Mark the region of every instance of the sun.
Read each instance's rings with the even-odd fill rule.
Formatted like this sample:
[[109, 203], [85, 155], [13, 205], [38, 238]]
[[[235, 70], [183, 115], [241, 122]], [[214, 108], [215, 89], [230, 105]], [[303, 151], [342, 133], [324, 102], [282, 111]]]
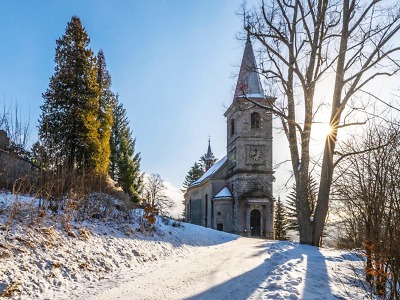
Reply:
[[317, 137], [322, 138], [324, 138], [332, 134], [332, 128], [329, 123], [330, 122], [322, 122], [314, 124], [313, 130]]
[[331, 127], [329, 123], [322, 123], [321, 126], [321, 134], [323, 134], [325, 136], [331, 135], [332, 133], [333, 128]]

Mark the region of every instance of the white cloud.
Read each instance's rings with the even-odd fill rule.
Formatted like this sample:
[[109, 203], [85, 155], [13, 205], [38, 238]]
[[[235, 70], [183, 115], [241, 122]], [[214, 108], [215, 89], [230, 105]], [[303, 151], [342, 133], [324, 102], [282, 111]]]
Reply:
[[184, 200], [183, 193], [182, 191], [171, 183], [166, 181], [164, 181], [164, 185], [166, 188], [165, 193], [174, 203], [173, 207], [171, 208], [170, 213], [171, 217], [177, 218], [181, 218], [184, 209], [183, 200]]

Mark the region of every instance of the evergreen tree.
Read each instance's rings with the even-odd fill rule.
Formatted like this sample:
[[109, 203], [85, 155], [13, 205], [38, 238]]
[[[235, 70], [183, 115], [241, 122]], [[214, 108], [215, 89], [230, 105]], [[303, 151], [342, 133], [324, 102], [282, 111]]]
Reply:
[[47, 155], [45, 148], [41, 145], [39, 141], [38, 141], [34, 143], [31, 148], [31, 160], [33, 164], [40, 168], [46, 167]]
[[143, 185], [143, 174], [140, 173], [140, 153], [135, 153], [135, 139], [132, 138], [132, 134], [129, 126], [129, 122], [126, 115], [126, 111], [118, 100], [118, 96], [117, 95], [115, 105], [113, 111], [113, 118], [114, 120], [111, 132], [110, 145], [111, 150], [109, 174], [113, 180], [117, 181], [122, 188], [131, 198], [135, 202], [139, 202], [139, 195], [141, 194]]
[[197, 180], [203, 175], [205, 171], [204, 164], [203, 164], [200, 162], [195, 162], [194, 164], [189, 171], [184, 180], [183, 185], [184, 188], [188, 188], [191, 184]]
[[293, 230], [298, 231], [298, 224], [296, 208], [296, 195], [295, 186], [293, 186], [285, 202], [285, 206], [287, 211], [288, 221], [288, 230]]
[[277, 203], [276, 201], [275, 218], [274, 222], [275, 232], [275, 239], [280, 240], [284, 240], [286, 239], [287, 229], [287, 225], [288, 223], [285, 208], [282, 202], [279, 197]]
[[74, 16], [67, 25], [65, 33], [56, 43], [55, 64], [55, 71], [50, 80], [49, 87], [43, 95], [44, 103], [41, 107], [42, 113], [39, 122], [39, 134], [42, 144], [52, 159], [52, 164], [66, 166], [69, 170], [73, 169], [88, 170], [100, 173], [103, 169], [101, 165], [103, 161], [103, 157], [99, 135], [100, 122], [98, 117], [99, 107], [99, 89], [96, 79], [96, 60], [92, 52], [88, 47], [90, 40], [78, 17]]
[[115, 96], [111, 89], [111, 77], [108, 71], [103, 51], [101, 50], [97, 54], [96, 69], [96, 80], [99, 87], [100, 94], [99, 101], [99, 108], [98, 117], [100, 122], [99, 133], [100, 145], [103, 156], [102, 164], [99, 167], [102, 174], [107, 174], [110, 162], [110, 158], [111, 152], [110, 147], [111, 131], [113, 123], [113, 108], [115, 104]]
[[[298, 224], [296, 205], [296, 188], [294, 184], [292, 189], [287, 198], [286, 205], [287, 213], [289, 222], [288, 227], [289, 230], [294, 230], [299, 231]], [[313, 216], [317, 199], [318, 192], [318, 188], [317, 183], [314, 178], [310, 174], [308, 189], [308, 200], [309, 206]]]

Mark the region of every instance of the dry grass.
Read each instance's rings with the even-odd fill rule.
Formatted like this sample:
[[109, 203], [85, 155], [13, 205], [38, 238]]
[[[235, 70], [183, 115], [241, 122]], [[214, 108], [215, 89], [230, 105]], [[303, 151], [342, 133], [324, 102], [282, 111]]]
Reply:
[[16, 292], [20, 292], [19, 285], [20, 287], [20, 283], [18, 281], [14, 281], [4, 290], [0, 296], [1, 297], [11, 297]]
[[0, 259], [4, 259], [9, 258], [13, 256], [12, 252], [6, 249], [2, 249], [4, 250], [0, 250]]
[[91, 232], [90, 229], [86, 228], [81, 228], [80, 227], [79, 232], [81, 236], [84, 240], [89, 240]]

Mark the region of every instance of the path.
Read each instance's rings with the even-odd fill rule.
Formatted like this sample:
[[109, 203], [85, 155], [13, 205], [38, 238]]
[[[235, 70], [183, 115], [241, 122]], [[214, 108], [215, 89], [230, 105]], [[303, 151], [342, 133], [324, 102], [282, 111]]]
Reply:
[[114, 299], [124, 300], [137, 299], [182, 299], [186, 298], [199, 299], [245, 299], [265, 278], [265, 272], [255, 272], [252, 276], [253, 285], [249, 284], [247, 280], [240, 283], [233, 283], [227, 288], [212, 290], [207, 295], [203, 293], [232, 279], [256, 269], [264, 263], [269, 256], [265, 249], [268, 241], [259, 239], [238, 238], [240, 239], [227, 243], [209, 247], [200, 247], [186, 257], [150, 263], [140, 270], [130, 282], [126, 282], [99, 295], [94, 295], [93, 299], [103, 300]]
[[277, 242], [260, 239], [240, 238], [231, 242], [205, 247], [195, 247], [182, 257], [175, 256], [165, 260], [146, 263], [139, 270], [134, 270], [106, 282], [101, 286], [93, 286], [93, 290], [97, 291], [90, 300], [104, 300], [159, 299], [220, 300], [225, 299], [230, 300], [257, 299], [291, 300], [302, 299], [313, 300], [354, 299], [364, 299], [367, 295], [363, 287], [358, 284], [354, 278], [354, 267], [362, 267], [362, 263], [355, 254], [344, 254], [337, 250], [321, 249], [311, 246], [294, 244], [289, 242]]

